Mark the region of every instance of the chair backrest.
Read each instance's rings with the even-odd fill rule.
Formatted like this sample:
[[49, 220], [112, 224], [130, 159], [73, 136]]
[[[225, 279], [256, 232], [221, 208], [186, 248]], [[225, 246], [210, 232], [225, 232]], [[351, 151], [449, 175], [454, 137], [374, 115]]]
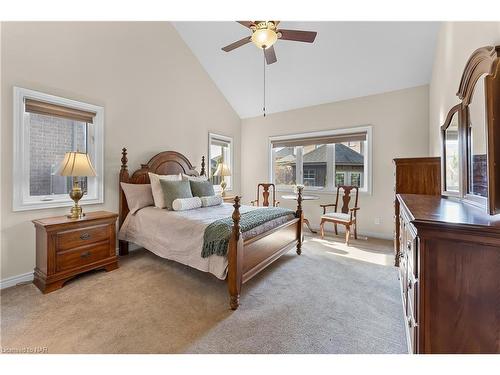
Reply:
[[261, 186], [263, 190], [262, 193], [262, 206], [268, 207], [270, 205], [269, 196], [270, 194], [269, 189], [272, 188], [272, 206], [274, 207], [276, 206], [275, 191], [275, 185], [272, 183], [259, 183], [257, 186], [257, 206], [261, 205], [260, 204], [260, 202], [259, 195]]
[[351, 191], [354, 190], [355, 192], [355, 200], [354, 207], [358, 207], [358, 199], [359, 189], [357, 186], [343, 185], [339, 185], [338, 187], [337, 185], [336, 202], [335, 210], [337, 213], [337, 209], [339, 206], [339, 200], [340, 192], [341, 188], [343, 190], [342, 199], [342, 204], [341, 211], [339, 212], [345, 213], [349, 213], [349, 205], [351, 198]]

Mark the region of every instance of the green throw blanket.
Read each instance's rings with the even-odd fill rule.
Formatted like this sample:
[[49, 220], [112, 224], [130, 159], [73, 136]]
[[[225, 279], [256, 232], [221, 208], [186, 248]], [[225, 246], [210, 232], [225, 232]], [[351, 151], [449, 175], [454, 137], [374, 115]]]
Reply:
[[[217, 220], [206, 227], [204, 234], [204, 242], [201, 256], [205, 258], [214, 254], [223, 256], [227, 254], [227, 249], [231, 234], [233, 222], [231, 217], [221, 219]], [[252, 229], [267, 222], [286, 215], [294, 214], [294, 211], [289, 209], [277, 207], [270, 207], [257, 209], [241, 214], [240, 225], [242, 233]]]

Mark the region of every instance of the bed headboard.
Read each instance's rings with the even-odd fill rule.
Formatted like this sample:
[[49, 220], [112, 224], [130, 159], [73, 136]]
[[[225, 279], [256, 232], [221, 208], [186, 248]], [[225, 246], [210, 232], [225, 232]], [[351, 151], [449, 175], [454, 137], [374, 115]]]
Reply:
[[[130, 176], [128, 169], [127, 148], [122, 149], [121, 167], [119, 177], [119, 182], [138, 184], [146, 184], [150, 183], [148, 172], [162, 175], [182, 173], [193, 176], [205, 175], [205, 156], [202, 157], [201, 171], [198, 173], [195, 168], [185, 156], [175, 151], [164, 151], [159, 153], [154, 156], [145, 164], [141, 164], [141, 168], [135, 171]], [[119, 183], [119, 226], [120, 228], [129, 211], [124, 192]]]

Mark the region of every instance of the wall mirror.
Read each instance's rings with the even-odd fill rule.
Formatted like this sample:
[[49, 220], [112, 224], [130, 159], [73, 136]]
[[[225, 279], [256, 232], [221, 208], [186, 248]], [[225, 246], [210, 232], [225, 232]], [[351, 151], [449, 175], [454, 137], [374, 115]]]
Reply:
[[444, 124], [441, 129], [443, 142], [442, 158], [444, 175], [442, 180], [443, 194], [448, 195], [458, 196], [460, 192], [460, 155], [459, 150], [461, 146], [459, 139], [459, 128], [460, 104], [454, 107], [450, 111]]
[[469, 104], [466, 108], [467, 112], [466, 114], [467, 122], [466, 126], [467, 146], [466, 150], [467, 156], [467, 182], [466, 191], [468, 198], [482, 204], [486, 208], [488, 193], [488, 171], [487, 148], [486, 99], [484, 81], [485, 76], [483, 75], [478, 80], [475, 86], [474, 91]]
[[500, 214], [500, 46], [479, 48], [470, 56], [463, 73], [457, 95], [461, 101], [449, 111], [445, 121], [441, 128], [442, 142], [442, 177], [443, 195], [457, 197], [482, 208], [490, 214]]

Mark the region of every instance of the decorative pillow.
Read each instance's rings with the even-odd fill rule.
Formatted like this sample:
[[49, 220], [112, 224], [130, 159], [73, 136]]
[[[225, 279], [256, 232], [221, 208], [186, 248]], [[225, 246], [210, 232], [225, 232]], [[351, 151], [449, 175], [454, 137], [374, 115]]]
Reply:
[[193, 196], [191, 190], [189, 181], [182, 181], [184, 180], [176, 181], [172, 181], [160, 179], [160, 184], [162, 189], [164, 202], [165, 206], [168, 210], [172, 210], [172, 202], [177, 199], [182, 198], [192, 198]]
[[154, 205], [159, 208], [165, 208], [166, 206], [164, 201], [162, 188], [160, 184], [160, 180], [175, 181], [181, 181], [182, 179], [181, 174], [175, 175], [160, 175], [152, 173], [148, 173], [151, 184], [153, 198], [154, 200]]
[[202, 202], [200, 198], [198, 197], [193, 197], [191, 198], [181, 198], [175, 199], [172, 203], [172, 207], [174, 211], [178, 211], [189, 210], [198, 208], [202, 207]]
[[209, 180], [207, 176], [192, 176], [184, 174], [182, 174], [182, 178], [183, 180], [196, 181], [200, 182]]
[[191, 180], [189, 181], [191, 188], [191, 189], [193, 196], [203, 197], [210, 196], [214, 196], [215, 194], [213, 186], [211, 182], [207, 180], [203, 181], [195, 181]]
[[151, 185], [149, 184], [132, 184], [121, 182], [121, 186], [125, 195], [130, 212], [133, 216], [139, 209], [149, 206], [153, 206], [154, 204]]
[[218, 195], [213, 195], [215, 196], [205, 196], [201, 197], [201, 201], [202, 207], [206, 207], [220, 205], [223, 203], [223, 199], [222, 196]]

